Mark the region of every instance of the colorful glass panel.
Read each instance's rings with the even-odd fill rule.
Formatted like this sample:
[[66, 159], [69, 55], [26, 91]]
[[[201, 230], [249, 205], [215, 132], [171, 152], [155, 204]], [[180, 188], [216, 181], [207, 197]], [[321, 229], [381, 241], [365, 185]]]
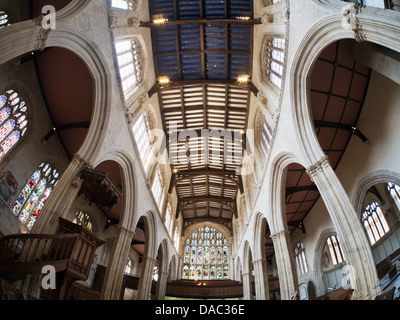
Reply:
[[185, 240], [184, 255], [184, 264], [182, 272], [184, 279], [202, 280], [229, 279], [229, 251], [228, 242], [222, 233], [216, 229], [208, 226], [206, 226], [196, 230]]
[[[370, 241], [371, 245], [375, 244], [379, 240], [390, 230], [387, 222], [382, 212], [382, 211], [377, 202], [373, 202], [367, 205], [362, 216], [362, 222], [364, 226]], [[389, 192], [396, 189], [390, 189], [389, 187]]]
[[59, 174], [57, 170], [53, 168], [50, 164], [42, 163], [39, 167], [33, 174], [24, 187], [14, 203], [12, 210], [14, 214], [19, 220], [24, 225], [30, 230], [31, 230], [40, 212], [43, 208], [58, 180]]
[[27, 108], [24, 101], [19, 96], [17, 92], [13, 90], [9, 90], [4, 94], [0, 96], [0, 160], [4, 157], [11, 148], [19, 141], [20, 137], [24, 135], [26, 131], [28, 125]]

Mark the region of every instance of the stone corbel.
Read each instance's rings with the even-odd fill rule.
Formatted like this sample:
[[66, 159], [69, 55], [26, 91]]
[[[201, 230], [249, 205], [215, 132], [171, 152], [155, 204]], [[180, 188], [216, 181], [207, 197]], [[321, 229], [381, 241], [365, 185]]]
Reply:
[[261, 17], [261, 19], [262, 23], [266, 25], [267, 24], [273, 23], [274, 22], [274, 18], [273, 14], [267, 13], [265, 14]]
[[131, 12], [132, 11], [126, 11], [120, 12], [114, 11], [110, 11], [108, 15], [108, 20], [109, 28], [113, 29], [118, 28], [138, 28], [140, 24], [140, 20], [134, 17], [130, 16]]
[[351, 5], [347, 5], [342, 8], [343, 19], [342, 20], [342, 26], [344, 29], [351, 30], [353, 31], [355, 38], [357, 42], [365, 42], [366, 40], [366, 36], [361, 24], [358, 18], [358, 14], [362, 12], [361, 10], [366, 7], [357, 2], [356, 2]]

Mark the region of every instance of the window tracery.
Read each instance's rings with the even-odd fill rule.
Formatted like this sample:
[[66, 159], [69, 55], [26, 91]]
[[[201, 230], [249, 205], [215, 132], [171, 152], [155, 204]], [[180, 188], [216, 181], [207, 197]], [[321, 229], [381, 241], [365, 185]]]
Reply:
[[129, 98], [133, 93], [137, 91], [138, 85], [142, 82], [143, 78], [142, 61], [141, 52], [141, 48], [139, 42], [135, 39], [131, 39], [129, 40], [119, 41], [115, 43], [115, 47], [116, 51], [120, 77], [122, 89], [125, 95], [125, 98]]
[[280, 89], [282, 86], [282, 80], [284, 67], [285, 51], [286, 43], [285, 39], [277, 37], [267, 37], [264, 43], [262, 54], [262, 60], [263, 74], [265, 79], [273, 84]]
[[28, 110], [25, 102], [15, 90], [10, 90], [0, 96], [0, 161], [20, 139], [26, 132], [28, 124]]
[[31, 230], [39, 214], [58, 181], [59, 175], [58, 171], [48, 163], [42, 163], [28, 181], [22, 190], [13, 206], [12, 210], [14, 214], [24, 226]]
[[375, 244], [378, 241], [389, 231], [389, 227], [380, 207], [377, 202], [373, 202], [367, 205], [362, 216], [362, 222], [367, 232], [371, 245]]
[[184, 279], [197, 280], [220, 280], [229, 278], [229, 253], [228, 242], [222, 233], [213, 227], [205, 226], [194, 231], [186, 240], [184, 250], [184, 262], [182, 278]]

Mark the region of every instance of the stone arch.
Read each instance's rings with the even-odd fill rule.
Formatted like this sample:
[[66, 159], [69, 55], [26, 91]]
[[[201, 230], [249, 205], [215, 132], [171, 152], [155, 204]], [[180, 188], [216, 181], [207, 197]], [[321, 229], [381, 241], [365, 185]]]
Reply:
[[396, 184], [400, 185], [400, 174], [396, 172], [387, 170], [378, 170], [367, 175], [362, 178], [357, 184], [354, 195], [353, 194], [352, 202], [357, 214], [361, 219], [361, 215], [364, 209], [363, 204], [364, 197], [368, 189], [373, 186], [380, 183], [388, 182], [392, 182]]
[[178, 264], [178, 258], [176, 254], [173, 254], [170, 259], [169, 264], [169, 278], [172, 280], [177, 280], [178, 278], [179, 271]]
[[153, 259], [156, 259], [159, 245], [156, 226], [157, 226], [157, 214], [150, 210], [148, 210], [142, 214], [137, 218], [136, 223], [142, 218], [143, 218], [145, 227], [145, 243], [146, 243], [144, 256], [149, 257]]
[[285, 191], [287, 168], [292, 163], [297, 163], [301, 164], [301, 162], [294, 154], [287, 152], [281, 152], [273, 159], [271, 167], [271, 172], [269, 176], [268, 186], [271, 188], [268, 192], [269, 196], [268, 195], [270, 206], [266, 212], [270, 212], [271, 216], [267, 216], [267, 221], [269, 221], [271, 232], [273, 234], [281, 230], [285, 230], [287, 226], [285, 214]]
[[315, 276], [314, 279], [317, 296], [325, 294], [325, 287], [323, 279], [322, 265], [323, 261], [323, 251], [327, 240], [329, 236], [337, 234], [335, 228], [328, 228], [321, 232], [316, 243], [314, 257], [314, 272]]
[[120, 170], [121, 184], [123, 196], [122, 197], [122, 201], [120, 205], [121, 207], [121, 216], [119, 220], [119, 225], [129, 230], [134, 231], [135, 227], [137, 205], [136, 197], [137, 191], [136, 174], [135, 163], [133, 159], [123, 150], [114, 150], [116, 151], [111, 151], [95, 161], [95, 167], [97, 167], [102, 163], [106, 161], [112, 161], [118, 164]]
[[[395, 51], [400, 51], [400, 45], [395, 37], [399, 35], [400, 28], [398, 19], [395, 19], [396, 13], [388, 12], [386, 17], [380, 16], [375, 14], [377, 8], [364, 8], [361, 14], [359, 11], [356, 16], [363, 28], [353, 30], [342, 22], [348, 13], [339, 8], [328, 17], [321, 20], [312, 27], [301, 42], [294, 56], [292, 67], [289, 76], [289, 84], [292, 89], [290, 97], [292, 107], [292, 112], [297, 141], [301, 149], [301, 153], [305, 163], [304, 167], [308, 167], [323, 157], [324, 155], [316, 136], [313, 124], [310, 105], [309, 82], [312, 70], [320, 53], [331, 43], [338, 40], [350, 38], [359, 40], [360, 35], [364, 39], [389, 48]], [[393, 14], [393, 19], [387, 18]], [[349, 5], [343, 2], [343, 5]], [[362, 35], [358, 34], [363, 31]]]
[[[32, 34], [39, 33], [41, 29], [41, 23], [37, 24], [32, 20], [28, 20], [11, 26], [4, 30], [4, 43], [11, 43], [11, 47], [5, 50], [0, 53], [0, 62], [1, 64], [25, 54], [35, 51], [39, 51], [49, 47], [58, 47], [66, 49], [77, 55], [87, 66], [93, 79], [94, 92], [93, 113], [90, 128], [84, 143], [77, 153], [81, 157], [89, 161], [96, 158], [105, 136], [105, 132], [110, 114], [111, 102], [113, 98], [111, 92], [112, 88], [111, 71], [101, 50], [92, 39], [83, 33], [71, 27], [59, 24], [57, 28], [48, 32], [47, 37], [38, 42]], [[75, 4], [80, 2], [74, 1]]]
[[254, 229], [255, 227], [254, 236], [254, 260], [265, 259], [265, 238], [266, 230], [268, 223], [266, 216], [260, 212], [259, 211], [256, 215], [254, 222]]

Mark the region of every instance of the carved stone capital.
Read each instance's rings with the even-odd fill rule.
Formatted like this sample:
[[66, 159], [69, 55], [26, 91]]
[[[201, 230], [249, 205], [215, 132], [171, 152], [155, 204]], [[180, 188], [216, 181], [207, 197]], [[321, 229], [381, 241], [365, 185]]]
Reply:
[[319, 160], [308, 168], [307, 169], [306, 171], [312, 181], [314, 182], [314, 178], [318, 173], [323, 171], [324, 168], [330, 165], [328, 156], [326, 155]]

